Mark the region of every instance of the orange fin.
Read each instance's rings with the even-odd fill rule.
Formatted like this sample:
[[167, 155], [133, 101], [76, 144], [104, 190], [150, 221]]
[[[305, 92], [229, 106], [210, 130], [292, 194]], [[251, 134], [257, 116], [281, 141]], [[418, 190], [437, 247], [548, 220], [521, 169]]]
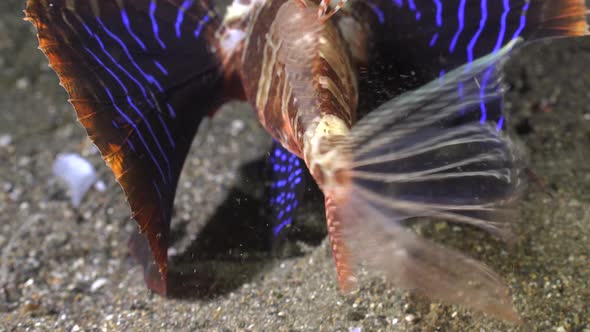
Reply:
[[177, 183], [184, 161], [201, 120], [217, 108], [222, 102], [223, 74], [214, 36], [220, 22], [204, 1], [196, 1], [181, 11], [177, 2], [171, 1], [105, 0], [89, 2], [81, 0], [29, 0], [25, 12], [27, 17], [37, 28], [40, 47], [68, 93], [79, 119], [123, 189], [143, 236], [133, 235], [130, 241], [131, 253], [143, 264], [146, 284], [157, 293], [166, 294], [167, 256], [170, 222]]

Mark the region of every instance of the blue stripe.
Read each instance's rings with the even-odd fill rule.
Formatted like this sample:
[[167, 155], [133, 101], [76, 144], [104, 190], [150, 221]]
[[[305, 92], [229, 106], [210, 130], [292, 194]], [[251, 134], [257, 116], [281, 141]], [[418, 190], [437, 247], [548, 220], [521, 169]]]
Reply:
[[161, 203], [162, 199], [162, 195], [160, 190], [156, 182], [152, 180], [152, 184]]
[[[131, 141], [129, 136], [128, 136], [124, 138], [124, 143], [128, 144], [131, 149], [134, 153], [137, 153], [135, 147]], [[114, 118], [111, 122], [112, 126], [116, 129], [119, 130], [121, 129], [120, 127], [115, 120]]]
[[385, 16], [383, 12], [379, 7], [374, 4], [370, 2], [369, 1], [369, 5], [374, 13], [377, 15], [378, 20], [380, 24], [384, 24], [385, 20]]
[[408, 0], [408, 4], [409, 8], [411, 11], [415, 11], [416, 9], [416, 4], [415, 6], [414, 0]]
[[170, 116], [174, 119], [176, 118], [176, 113], [173, 107], [168, 103], [166, 105], [169, 112], [170, 112]]
[[465, 0], [461, 0], [458, 10], [458, 22], [459, 26], [457, 31], [454, 36], [449, 47], [449, 52], [452, 54], [455, 48], [459, 37], [464, 27], [464, 22]]
[[487, 0], [481, 0], [481, 18], [479, 24], [478, 30], [477, 31], [469, 43], [467, 52], [468, 54], [468, 67], [466, 68], [469, 68], [469, 64], [473, 61], [473, 50], [476, 44], [478, 39], [482, 32], [485, 26], [487, 19], [488, 15], [487, 10]]
[[169, 179], [172, 181], [171, 165], [167, 155], [161, 145], [159, 140], [157, 136], [154, 132], [152, 127], [149, 121], [145, 117], [145, 116], [133, 102], [130, 96], [127, 96], [127, 100], [129, 104], [136, 113], [142, 120], [147, 128], [153, 139], [167, 166]]
[[201, 32], [202, 32], [203, 27], [209, 22], [211, 16], [207, 15], [199, 22], [197, 29], [194, 31], [194, 35], [197, 39], [199, 37]]
[[130, 138], [131, 137], [127, 137], [125, 140], [125, 144], [126, 142], [134, 153], [137, 153], [137, 151], [134, 144], [132, 142]]
[[156, 66], [164, 75], [168, 76], [169, 74], [165, 67], [159, 62], [157, 60], [153, 60], [153, 61]]
[[162, 170], [154, 155], [148, 145], [143, 136], [134, 122], [119, 108], [114, 99], [109, 89], [105, 86], [104, 88], [108, 95], [110, 99], [112, 104], [121, 117], [132, 127], [133, 127], [135, 132], [137, 133], [138, 137], [146, 149], [150, 157], [157, 168], [161, 176], [164, 183], [167, 183], [166, 179]]
[[124, 84], [114, 72], [93, 52], [88, 48], [85, 46], [83, 46], [84, 50], [90, 54], [95, 60], [98, 63], [115, 79], [122, 89], [125, 95], [129, 94], [128, 93], [128, 89]]
[[165, 122], [160, 113], [157, 114], [159, 120], [163, 127], [170, 143], [173, 149], [175, 149], [175, 143], [173, 138]]
[[81, 22], [81, 23], [90, 36], [96, 41], [103, 52], [116, 67], [121, 71], [138, 86], [142, 93], [145, 99], [152, 108], [154, 105], [150, 99], [149, 99], [146, 91], [141, 83], [123, 67], [113, 57], [106, 49], [100, 37], [92, 32], [92, 31], [85, 23]]
[[438, 32], [433, 35], [429, 44], [430, 47], [433, 47], [438, 39], [439, 35], [439, 33]]
[[507, 17], [510, 11], [510, 0], [503, 0], [503, 8], [504, 10], [501, 19], [500, 26], [500, 30], [497, 41], [494, 48], [493, 53], [494, 53], [498, 52], [501, 47], [502, 46], [505, 35], [506, 29], [506, 25]]
[[[115, 108], [119, 111], [129, 124], [134, 128], [153, 160], [160, 171], [161, 169], [155, 158], [144, 139], [143, 136], [137, 127], [134, 122], [129, 119], [126, 114], [123, 113], [116, 104], [109, 89], [104, 87]], [[86, 52], [87, 52], [94, 58], [96, 62], [104, 68], [117, 82], [121, 87], [126, 95], [128, 95], [128, 91], [127, 87], [123, 83], [119, 78], [98, 56], [87, 47], [83, 46]], [[168, 164], [169, 172], [170, 174], [170, 166], [167, 157], [163, 152], [157, 138], [154, 134], [149, 123], [144, 117], [142, 113], [136, 107], [132, 101], [129, 96], [126, 97], [130, 105], [138, 114], [143, 120], [145, 122], [157, 145], [163, 155], [166, 162]], [[104, 48], [100, 41], [99, 45]], [[163, 172], [160, 172], [163, 178]], [[108, 54], [109, 56], [108, 52], [104, 51]]]
[[129, 18], [125, 9], [122, 9], [121, 12], [123, 23], [126, 28], [128, 32], [132, 37], [139, 45], [142, 49], [143, 51], [147, 51], [147, 49], [145, 45], [137, 35], [132, 31]]
[[442, 25], [442, 10], [443, 6], [441, 0], [433, 0], [435, 4], [436, 8], [436, 23], [438, 27], [441, 27]]
[[156, 0], [151, 0], [149, 9], [149, 13], [150, 19], [152, 23], [152, 29], [155, 37], [162, 49], [166, 49], [166, 45], [165, 44], [161, 39], [159, 35], [159, 27], [157, 21], [155, 17], [156, 5]]
[[153, 84], [157, 87], [160, 92], [164, 92], [163, 88], [157, 80], [151, 75], [145, 73], [137, 63], [131, 54], [129, 50], [123, 41], [107, 28], [104, 24], [101, 19], [97, 17], [96, 19], [105, 32], [120, 45], [126, 55], [133, 65], [142, 75], [147, 81]]
[[391, 0], [393, 4], [394, 3], [397, 6], [401, 8], [402, 6], [403, 8], [403, 0]]
[[443, 68], [443, 70], [440, 70], [439, 75], [439, 82], [442, 83], [444, 82], [444, 79], [446, 72]]
[[487, 119], [487, 111], [485, 103], [485, 94], [488, 82], [491, 74], [494, 68], [493, 66], [489, 67], [484, 74], [480, 88], [479, 94], [480, 98], [480, 108], [481, 112], [480, 123], [483, 124]]
[[520, 19], [520, 24], [518, 28], [515, 32], [512, 38], [512, 40], [513, 40], [519, 37], [520, 34], [524, 28], [526, 24], [526, 17], [530, 2], [527, 2], [523, 7]]
[[502, 129], [504, 121], [504, 116], [500, 116], [500, 117], [496, 126], [496, 131], [500, 132]]
[[184, 15], [185, 11], [191, 7], [193, 3], [193, 0], [185, 0], [181, 6], [178, 10], [177, 18], [175, 24], [176, 37], [179, 38], [181, 37], [181, 25], [184, 19]]

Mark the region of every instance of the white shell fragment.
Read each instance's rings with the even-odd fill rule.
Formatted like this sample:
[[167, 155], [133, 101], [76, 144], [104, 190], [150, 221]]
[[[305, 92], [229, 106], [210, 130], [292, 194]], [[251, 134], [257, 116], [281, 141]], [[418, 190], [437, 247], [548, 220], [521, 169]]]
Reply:
[[90, 187], [97, 181], [98, 177], [94, 167], [86, 160], [77, 154], [72, 153], [58, 155], [53, 164], [53, 174], [58, 178], [67, 184], [71, 199], [72, 204], [75, 208], [79, 206], [83, 197]]

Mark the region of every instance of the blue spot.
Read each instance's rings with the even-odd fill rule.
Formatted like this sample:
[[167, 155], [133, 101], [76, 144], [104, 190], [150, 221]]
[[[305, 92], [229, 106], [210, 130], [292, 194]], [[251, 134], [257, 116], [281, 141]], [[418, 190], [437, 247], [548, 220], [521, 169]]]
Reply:
[[273, 230], [275, 236], [279, 234], [281, 230], [292, 222], [292, 218], [288, 218], [288, 219], [276, 226]]

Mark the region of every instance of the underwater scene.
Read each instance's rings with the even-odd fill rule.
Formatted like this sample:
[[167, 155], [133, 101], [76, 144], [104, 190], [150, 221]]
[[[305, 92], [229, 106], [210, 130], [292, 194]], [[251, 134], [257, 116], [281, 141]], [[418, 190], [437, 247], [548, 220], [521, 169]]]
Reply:
[[565, 331], [590, 332], [590, 3], [577, 0], [6, 0], [0, 3], [0, 323], [0, 331]]

